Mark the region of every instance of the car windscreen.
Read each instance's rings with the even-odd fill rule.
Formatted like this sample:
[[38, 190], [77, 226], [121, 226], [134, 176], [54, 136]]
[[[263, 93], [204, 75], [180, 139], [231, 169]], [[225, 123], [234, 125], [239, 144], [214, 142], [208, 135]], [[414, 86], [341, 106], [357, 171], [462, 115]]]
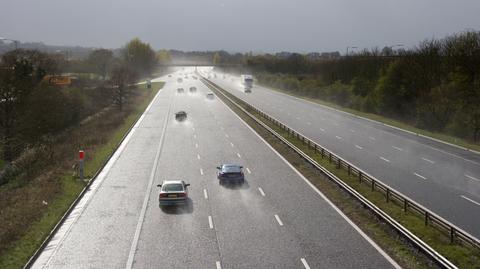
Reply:
[[227, 173], [239, 173], [241, 172], [241, 168], [238, 166], [224, 166], [223, 165], [222, 172]]
[[163, 186], [163, 191], [170, 192], [178, 192], [183, 191], [183, 185], [181, 184], [167, 184]]

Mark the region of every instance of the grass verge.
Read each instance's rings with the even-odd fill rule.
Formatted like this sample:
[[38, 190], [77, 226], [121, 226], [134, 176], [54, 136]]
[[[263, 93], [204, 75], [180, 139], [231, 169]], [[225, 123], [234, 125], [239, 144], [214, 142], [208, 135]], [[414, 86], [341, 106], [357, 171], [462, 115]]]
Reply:
[[[51, 181], [56, 185], [60, 186], [57, 190], [52, 200], [48, 204], [38, 219], [29, 226], [20, 238], [10, 243], [0, 255], [0, 268], [8, 269], [15, 268], [22, 268], [27, 261], [39, 247], [44, 240], [85, 186], [84, 182], [80, 181], [69, 171], [62, 170], [53, 172]], [[90, 150], [89, 158], [85, 166], [85, 175], [89, 177], [93, 176], [97, 170], [101, 169], [108, 158], [116, 149], [118, 144], [125, 134], [141, 115], [155, 95], [163, 86], [163, 82], [152, 83], [152, 91], [143, 94], [132, 103], [133, 109], [116, 128], [112, 129], [104, 143], [97, 145]], [[137, 90], [143, 90], [144, 86], [137, 86]], [[101, 118], [98, 120], [105, 120]]]
[[292, 96], [309, 101], [325, 106], [349, 113], [358, 116], [373, 120], [412, 132], [426, 136], [459, 146], [477, 151], [480, 151], [480, 144], [472, 143], [464, 139], [445, 134], [443, 133], [433, 132], [418, 128], [404, 122], [393, 119], [376, 114], [359, 111], [354, 109], [348, 108], [329, 102], [316, 98], [307, 97], [299, 94], [292, 93], [292, 92], [276, 88], [273, 88], [266, 85], [261, 85], [267, 88], [276, 91]]
[[[307, 178], [316, 186], [351, 219], [392, 257], [402, 266], [406, 268], [430, 268], [435, 265], [426, 257], [420, 253], [401, 237], [391, 228], [362, 206], [349, 195], [312, 166], [264, 128], [219, 94], [220, 98], [251, 126]], [[480, 268], [480, 250], [473, 247], [455, 243], [451, 244], [447, 235], [431, 226], [425, 226], [424, 219], [420, 216], [410, 212], [405, 213], [400, 205], [391, 202], [387, 203], [384, 195], [379, 192], [372, 191], [369, 185], [359, 183], [358, 178], [348, 175], [347, 171], [337, 168], [336, 164], [330, 162], [305, 144], [299, 139], [288, 135], [288, 133], [260, 115], [242, 105], [248, 111], [317, 161], [321, 165], [333, 173], [342, 180], [354, 188], [369, 200], [375, 204], [455, 264], [461, 268]], [[223, 92], [240, 104], [243, 103], [227, 92]]]

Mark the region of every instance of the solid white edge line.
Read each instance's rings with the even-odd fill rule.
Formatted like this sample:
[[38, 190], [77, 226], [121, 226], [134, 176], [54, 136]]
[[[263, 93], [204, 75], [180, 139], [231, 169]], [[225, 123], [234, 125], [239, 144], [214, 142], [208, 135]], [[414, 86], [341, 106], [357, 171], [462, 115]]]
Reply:
[[[170, 105], [167, 113], [159, 143], [157, 150], [150, 177], [146, 192], [141, 211], [137, 224], [134, 236], [129, 253], [127, 262], [126, 267], [127, 269], [131, 269], [133, 265], [135, 253], [136, 251], [139, 238], [145, 215], [150, 197], [152, 187], [155, 177], [155, 175], [162, 150], [166, 131], [168, 125], [170, 113], [173, 101], [171, 99]], [[173, 94], [170, 99], [174, 98]]]
[[258, 187], [258, 189], [260, 193], [262, 196], [266, 196], [262, 188], [260, 187]]
[[205, 199], [208, 199], [208, 193], [206, 189], [203, 190]]
[[216, 269], [221, 269], [222, 268], [221, 265], [220, 261], [216, 261]]
[[424, 180], [426, 180], [426, 177], [423, 176], [415, 172], [414, 171], [414, 175]]
[[334, 204], [315, 186], [306, 178], [290, 163], [264, 139], [251, 127], [239, 116], [227, 105], [222, 101], [221, 103], [229, 110], [253, 133], [269, 148], [282, 160], [309, 186], [324, 200], [352, 227], [373, 247], [395, 268], [400, 269], [403, 268], [397, 263], [382, 249], [350, 219]]
[[208, 218], [209, 225], [210, 229], [213, 229], [213, 221], [212, 216], [209, 215]]
[[462, 198], [467, 200], [475, 204], [480, 206], [480, 203], [467, 197], [463, 195], [461, 195]]
[[277, 214], [274, 215], [274, 216], [276, 220], [280, 226], [283, 226], [283, 223]]
[[305, 258], [302, 258], [300, 259], [302, 263], [305, 268], [306, 269], [310, 269], [310, 267], [307, 262]]

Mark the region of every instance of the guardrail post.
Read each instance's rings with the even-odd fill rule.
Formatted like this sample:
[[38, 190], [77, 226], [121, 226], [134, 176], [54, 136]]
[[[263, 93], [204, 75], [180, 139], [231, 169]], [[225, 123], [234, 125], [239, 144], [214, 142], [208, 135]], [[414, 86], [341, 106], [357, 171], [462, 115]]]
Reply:
[[317, 151], [317, 146], [318, 145], [314, 144], [314, 152], [316, 155]]
[[321, 156], [323, 160], [324, 157], [324, 150], [322, 147], [321, 152]]
[[425, 226], [428, 226], [429, 213], [427, 212], [425, 212]]
[[407, 212], [408, 202], [408, 200], [406, 199], [404, 199], [404, 212]]
[[347, 164], [348, 166], [347, 165], [348, 169], [348, 174], [350, 177], [351, 173], [351, 168], [350, 164]]
[[371, 183], [371, 190], [374, 191], [375, 186], [375, 182], [372, 178]]
[[336, 159], [338, 160], [337, 163], [337, 169], [340, 169], [341, 167], [341, 159], [340, 158]]
[[386, 202], [389, 203], [390, 190], [388, 187], [386, 190]]
[[331, 164], [332, 160], [332, 155], [330, 151], [329, 153], [329, 161]]
[[358, 173], [359, 179], [359, 183], [362, 183], [362, 173], [360, 170]]
[[454, 243], [455, 231], [454, 227], [450, 227], [450, 243]]

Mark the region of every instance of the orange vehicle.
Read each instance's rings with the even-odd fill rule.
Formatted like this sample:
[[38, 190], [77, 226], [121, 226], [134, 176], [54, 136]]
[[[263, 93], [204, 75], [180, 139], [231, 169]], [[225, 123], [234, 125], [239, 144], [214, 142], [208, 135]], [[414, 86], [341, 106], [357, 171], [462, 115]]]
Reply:
[[68, 86], [71, 85], [73, 80], [72, 79], [70, 76], [62, 76], [46, 75], [43, 79], [43, 81], [45, 81], [52, 85], [64, 86]]

